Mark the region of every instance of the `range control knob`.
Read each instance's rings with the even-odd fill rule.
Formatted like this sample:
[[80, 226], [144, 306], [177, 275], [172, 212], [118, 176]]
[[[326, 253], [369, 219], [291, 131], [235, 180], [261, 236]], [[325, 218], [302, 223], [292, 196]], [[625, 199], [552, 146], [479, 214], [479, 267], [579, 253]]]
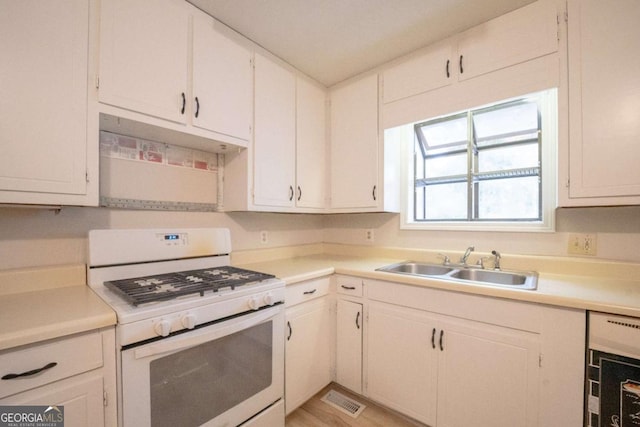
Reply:
[[165, 337], [169, 335], [171, 331], [171, 323], [167, 320], [161, 320], [155, 324], [154, 328], [156, 333], [160, 336]]
[[254, 296], [250, 298], [248, 302], [249, 307], [253, 310], [258, 310], [260, 307], [260, 299], [256, 296]]
[[181, 322], [184, 327], [188, 329], [193, 329], [196, 325], [196, 318], [195, 314], [186, 314], [186, 315], [182, 317]]
[[275, 301], [273, 296], [270, 291], [264, 295], [263, 300], [266, 305], [273, 305]]

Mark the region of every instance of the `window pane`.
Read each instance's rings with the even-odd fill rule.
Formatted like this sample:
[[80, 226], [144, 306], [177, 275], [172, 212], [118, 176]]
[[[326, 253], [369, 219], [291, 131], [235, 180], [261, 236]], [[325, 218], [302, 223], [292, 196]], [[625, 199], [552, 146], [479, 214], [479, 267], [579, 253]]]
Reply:
[[441, 156], [425, 159], [425, 178], [430, 178], [457, 175], [463, 175], [467, 173], [467, 152], [461, 154]]
[[539, 167], [539, 149], [537, 143], [531, 143], [480, 150], [478, 154], [478, 167], [479, 172], [496, 171], [520, 168]]
[[535, 220], [540, 219], [539, 198], [539, 181], [538, 177], [526, 177], [522, 178], [504, 179], [482, 181], [477, 184], [479, 188], [479, 196], [478, 213], [479, 219], [528, 219]]
[[468, 127], [467, 122], [467, 115], [446, 120], [437, 120], [423, 125], [419, 128], [422, 134], [427, 150], [436, 148], [441, 148], [445, 146], [466, 146], [467, 142]]
[[517, 104], [502, 108], [491, 109], [475, 113], [473, 119], [476, 137], [480, 139], [530, 131], [537, 131], [538, 127], [538, 111], [537, 104], [533, 103], [525, 103], [521, 104]]
[[425, 211], [424, 218], [417, 218], [415, 219], [436, 220], [463, 220], [467, 219], [467, 183], [455, 183], [453, 184], [447, 184], [433, 185], [425, 187]]

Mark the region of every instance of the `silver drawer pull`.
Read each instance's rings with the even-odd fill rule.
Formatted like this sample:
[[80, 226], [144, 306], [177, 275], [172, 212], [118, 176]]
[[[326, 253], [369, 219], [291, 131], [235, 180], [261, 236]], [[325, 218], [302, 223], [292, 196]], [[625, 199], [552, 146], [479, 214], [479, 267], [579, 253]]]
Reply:
[[357, 288], [353, 286], [349, 286], [341, 285], [342, 288], [348, 290], [354, 290]]
[[4, 375], [1, 379], [4, 380], [9, 380], [22, 377], [26, 377], [35, 375], [39, 373], [57, 366], [57, 362], [51, 362], [41, 368], [32, 370], [17, 374], [12, 374], [14, 373]]
[[303, 292], [304, 295], [314, 294], [317, 290], [318, 289], [314, 289], [312, 290]]

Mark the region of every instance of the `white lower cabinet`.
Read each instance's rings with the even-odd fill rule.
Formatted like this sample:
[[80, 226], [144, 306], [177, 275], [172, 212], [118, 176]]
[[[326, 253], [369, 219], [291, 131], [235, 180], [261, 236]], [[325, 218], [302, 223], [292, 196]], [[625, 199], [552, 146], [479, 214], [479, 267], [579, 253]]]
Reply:
[[367, 361], [367, 393], [368, 397], [415, 419], [430, 425], [435, 425], [437, 382], [437, 364], [438, 352], [432, 345], [431, 338], [435, 340], [436, 328], [436, 319], [424, 312], [372, 301], [368, 306], [367, 336], [368, 340]]
[[363, 316], [363, 304], [343, 299], [337, 299], [337, 305], [336, 328], [336, 381], [341, 385], [357, 393], [362, 393], [362, 357], [363, 325], [364, 321]]
[[329, 278], [325, 278], [287, 287], [286, 329], [285, 327], [286, 340], [285, 397], [286, 414], [290, 413], [331, 382], [333, 369], [334, 340], [334, 314], [332, 298], [329, 294]]
[[[362, 284], [365, 317], [363, 343], [363, 395], [432, 427], [458, 427], [477, 426], [510, 427], [579, 426], [582, 422], [584, 371], [585, 311], [538, 304], [365, 279]], [[349, 323], [339, 317], [341, 310], [338, 304], [338, 371], [345, 356], [340, 354], [340, 325]], [[337, 283], [350, 283], [344, 275]]]
[[115, 334], [113, 328], [109, 328], [25, 346], [0, 352], [0, 375], [3, 379], [0, 389], [0, 405], [40, 405], [64, 407], [64, 423], [65, 427], [110, 426], [116, 424], [116, 409]]

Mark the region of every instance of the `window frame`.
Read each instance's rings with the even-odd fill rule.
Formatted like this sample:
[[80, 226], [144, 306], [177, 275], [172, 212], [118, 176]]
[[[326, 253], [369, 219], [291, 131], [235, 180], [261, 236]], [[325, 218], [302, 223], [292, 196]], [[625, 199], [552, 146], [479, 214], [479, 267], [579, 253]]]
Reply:
[[[532, 94], [508, 99], [481, 106], [386, 130], [385, 135], [389, 133], [390, 139], [403, 141], [402, 169], [405, 183], [401, 192], [401, 229], [449, 230], [514, 231], [549, 232], [555, 231], [555, 210], [557, 206], [557, 144], [558, 108], [557, 89], [553, 88]], [[418, 136], [414, 126], [428, 122], [435, 123], [437, 121], [467, 114], [470, 118], [470, 112], [479, 112], [524, 101], [535, 101], [539, 106], [540, 130], [538, 136], [539, 163], [540, 173], [539, 200], [541, 219], [537, 220], [519, 219], [504, 219], [494, 220], [490, 219], [458, 220], [415, 220], [416, 197], [415, 176], [416, 160], [414, 151], [418, 142]], [[479, 184], [470, 177], [476, 169], [470, 162], [477, 161], [477, 155], [467, 158], [467, 181], [468, 197], [472, 196], [470, 187]], [[467, 210], [475, 208], [477, 203], [468, 203]]]

